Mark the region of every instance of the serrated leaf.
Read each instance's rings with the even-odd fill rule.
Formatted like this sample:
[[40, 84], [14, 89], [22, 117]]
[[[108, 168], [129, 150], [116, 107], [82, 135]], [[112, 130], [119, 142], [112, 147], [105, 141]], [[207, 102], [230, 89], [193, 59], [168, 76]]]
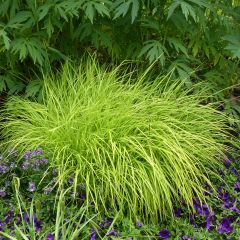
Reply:
[[48, 36], [51, 37], [54, 31], [54, 29], [50, 16], [45, 20], [44, 24], [47, 31]]
[[181, 51], [183, 53], [187, 56], [188, 56], [187, 50], [186, 48], [179, 39], [173, 38], [169, 38], [167, 39], [171, 47], [174, 47], [177, 52]]
[[167, 20], [170, 18], [176, 9], [176, 8], [180, 6], [180, 2], [178, 1], [174, 1], [170, 6], [168, 12]]
[[18, 12], [13, 18], [11, 18], [7, 24], [7, 27], [14, 28], [18, 28], [22, 24], [31, 18], [32, 18], [32, 13], [29, 11], [22, 11]]
[[10, 39], [7, 35], [6, 31], [2, 30], [0, 30], [0, 36], [3, 40], [3, 42], [6, 50], [7, 48], [7, 51], [10, 47]]
[[132, 24], [134, 21], [137, 17], [139, 9], [139, 1], [137, 0], [131, 0], [132, 4], [132, 8], [131, 12]]
[[210, 54], [208, 46], [205, 44], [203, 44], [203, 48], [204, 52], [208, 59], [210, 58]]
[[146, 19], [148, 20], [143, 20], [141, 26], [152, 29], [158, 31], [160, 31], [160, 25], [159, 21], [158, 21], [155, 19]]
[[114, 15], [113, 19], [115, 19], [119, 17], [120, 16], [124, 17], [127, 13], [129, 9], [131, 2], [131, 0], [127, 1], [123, 1], [125, 0], [121, 1], [120, 2], [120, 3], [116, 8], [114, 11]]
[[21, 61], [25, 59], [28, 55], [32, 58], [34, 63], [39, 63], [41, 66], [43, 63], [44, 58], [46, 58], [46, 53], [44, 49], [43, 45], [39, 38], [33, 37], [31, 38], [20, 38], [13, 41], [11, 45], [12, 46], [11, 51], [15, 54], [19, 54], [19, 57]]
[[194, 20], [196, 23], [196, 14], [193, 7], [189, 4], [185, 2], [182, 2], [181, 4], [181, 8], [184, 15], [186, 19], [187, 21], [188, 19], [189, 14]]
[[196, 41], [192, 50], [194, 58], [198, 53], [199, 51], [201, 46], [201, 42], [200, 41]]
[[6, 86], [4, 76], [0, 75], [0, 92], [1, 92], [6, 90]]
[[240, 40], [239, 36], [235, 35], [227, 35], [222, 38], [227, 41], [228, 41], [228, 43], [226, 47], [224, 48], [230, 51], [232, 55], [233, 58], [240, 58]]
[[139, 56], [137, 57], [141, 57], [141, 56], [146, 54], [146, 56], [150, 63], [151, 63], [156, 60], [159, 60], [162, 66], [164, 65], [165, 61], [165, 53], [167, 53], [167, 51], [165, 47], [158, 41], [154, 40], [151, 40], [147, 41], [143, 44], [145, 45], [140, 52]]
[[108, 7], [107, 8], [106, 4], [104, 4], [101, 2], [97, 3], [99, 2], [93, 2], [94, 7], [95, 5], [95, 9], [101, 16], [105, 16], [103, 15], [110, 17], [110, 15]]
[[194, 8], [191, 6], [192, 5], [183, 0], [174, 0], [172, 4], [170, 5], [168, 13], [167, 20], [171, 17], [175, 10], [179, 7], [181, 7], [182, 12], [184, 15], [186, 20], [188, 21], [188, 17], [191, 16], [194, 20], [196, 23], [196, 14]]
[[216, 66], [219, 61], [219, 60], [221, 56], [220, 52], [219, 54], [218, 52], [216, 55], [215, 53], [214, 60], [214, 66]]
[[30, 81], [28, 85], [26, 87], [26, 97], [32, 97], [37, 95], [38, 94], [39, 94], [43, 87], [43, 81], [41, 80], [32, 80], [34, 81]]
[[8, 93], [11, 94], [17, 93], [22, 91], [23, 90], [25, 86], [23, 82], [20, 81], [10, 77], [6, 77], [8, 78], [5, 78], [5, 82], [9, 90]]
[[94, 14], [95, 16], [95, 10], [93, 6], [93, 3], [89, 2], [88, 2], [84, 5], [85, 11], [85, 13], [88, 18], [91, 22], [93, 25]]
[[39, 17], [38, 16], [38, 21], [40, 21], [48, 14], [50, 7], [50, 5], [46, 4], [44, 5], [40, 7], [39, 7], [38, 11]]

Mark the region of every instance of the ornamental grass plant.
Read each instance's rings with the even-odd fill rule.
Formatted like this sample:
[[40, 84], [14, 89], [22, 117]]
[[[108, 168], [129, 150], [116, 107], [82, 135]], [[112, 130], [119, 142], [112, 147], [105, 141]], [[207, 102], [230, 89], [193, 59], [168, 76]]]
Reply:
[[184, 90], [183, 86], [177, 81], [171, 84], [169, 76], [160, 76], [155, 79], [149, 79], [148, 72], [136, 74], [124, 72], [118, 67], [111, 70], [102, 68], [92, 60], [75, 68], [67, 63], [58, 74], [45, 77], [44, 84], [43, 101], [39, 102], [15, 96], [10, 98], [2, 112], [2, 134], [6, 145], [23, 152], [29, 149], [34, 149], [39, 146], [52, 153], [51, 165], [58, 168], [58, 180], [60, 184], [70, 176], [74, 176], [74, 182], [72, 186], [74, 191], [79, 183], [85, 184], [85, 192], [87, 200], [93, 204], [98, 211], [107, 211], [111, 209], [125, 213], [134, 218], [157, 219], [172, 213], [173, 205], [180, 201], [185, 202], [191, 209], [193, 197], [197, 197], [203, 201], [204, 183], [211, 185], [208, 176], [213, 173], [223, 157], [226, 150], [225, 142], [229, 140], [225, 116], [210, 105], [201, 105], [202, 93], [198, 92], [193, 94], [188, 90]]

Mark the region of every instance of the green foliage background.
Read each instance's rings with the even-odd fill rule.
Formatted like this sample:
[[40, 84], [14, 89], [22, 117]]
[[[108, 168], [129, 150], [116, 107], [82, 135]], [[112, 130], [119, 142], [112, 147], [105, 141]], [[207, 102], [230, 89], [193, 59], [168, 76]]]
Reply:
[[210, 84], [213, 91], [227, 87], [237, 82], [236, 77], [240, 55], [240, 1], [222, 0], [80, 0], [0, 0], [0, 91], [7, 91], [11, 93], [26, 91], [28, 96], [35, 95], [41, 88], [42, 82], [35, 77], [42, 69], [45, 73], [52, 67], [56, 67], [62, 61], [68, 59], [80, 59], [85, 52], [96, 53], [100, 60], [115, 63], [128, 59], [141, 60], [144, 66], [157, 60], [159, 69], [165, 71], [174, 70], [173, 77], [179, 77], [189, 86], [193, 80], [203, 79]]

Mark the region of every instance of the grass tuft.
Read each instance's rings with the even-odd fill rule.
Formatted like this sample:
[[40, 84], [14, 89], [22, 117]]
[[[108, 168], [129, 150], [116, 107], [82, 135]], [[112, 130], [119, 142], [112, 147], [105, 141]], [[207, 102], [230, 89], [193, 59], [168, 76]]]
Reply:
[[169, 84], [168, 76], [158, 78], [150, 82], [146, 73], [135, 76], [120, 71], [121, 67], [109, 71], [98, 66], [93, 60], [76, 68], [66, 64], [60, 73], [54, 76], [46, 76], [44, 80], [43, 103], [19, 97], [11, 97], [6, 104], [2, 114], [2, 133], [6, 144], [23, 151], [40, 146], [54, 154], [50, 164], [60, 167], [59, 176], [61, 180], [73, 174], [79, 183], [86, 183], [86, 189], [87, 199], [93, 201], [97, 210], [107, 210], [111, 208], [118, 211], [126, 212], [132, 217], [145, 217], [145, 219], [163, 217], [172, 212], [173, 205], [181, 199], [191, 206], [193, 197], [197, 196], [203, 200], [203, 182], [209, 182], [208, 174], [212, 173], [216, 165], [220, 163], [226, 149], [224, 142], [228, 141], [228, 136], [225, 116], [208, 105], [200, 105], [202, 93], [190, 94], [177, 82]]

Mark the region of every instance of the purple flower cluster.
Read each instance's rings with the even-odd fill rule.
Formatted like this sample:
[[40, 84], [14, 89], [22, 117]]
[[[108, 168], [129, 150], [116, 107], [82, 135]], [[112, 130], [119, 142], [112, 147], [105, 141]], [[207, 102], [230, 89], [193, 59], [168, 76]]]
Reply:
[[[13, 230], [16, 229], [11, 227], [14, 225], [14, 221], [17, 225], [19, 225], [24, 222], [28, 224], [28, 225], [33, 224], [34, 228], [35, 226], [35, 231], [36, 233], [40, 233], [42, 229], [43, 225], [43, 222], [37, 218], [35, 214], [31, 220], [29, 216], [30, 215], [13, 214], [15, 213], [11, 210], [9, 210], [5, 215], [4, 213], [5, 219], [1, 221], [0, 222], [0, 231], [4, 231], [4, 228], [9, 228]], [[22, 212], [23, 214], [25, 213], [23, 212]]]
[[[182, 240], [195, 240], [195, 232], [199, 233], [204, 230], [210, 236], [215, 236], [211, 239], [221, 239], [222, 236], [230, 238], [235, 235], [236, 226], [240, 224], [239, 216], [240, 210], [239, 194], [240, 190], [240, 157], [235, 160], [230, 156], [224, 160], [224, 168], [218, 170], [219, 178], [214, 178], [212, 182], [214, 183], [216, 191], [209, 184], [205, 184], [205, 190], [206, 202], [202, 202], [197, 198], [193, 198], [193, 205], [195, 210], [194, 214], [189, 215], [187, 205], [181, 200], [179, 206], [174, 207], [173, 212], [175, 224], [184, 220], [184, 224], [189, 221], [190, 215], [191, 231], [185, 230], [183, 226], [180, 232], [177, 225], [174, 226], [167, 222], [161, 223], [162, 229], [158, 226], [154, 228], [149, 228], [139, 220], [132, 224], [128, 229], [134, 228], [133, 233], [141, 235], [142, 237], [152, 231], [152, 235], [159, 239], [169, 239], [174, 238]], [[50, 176], [45, 186], [40, 186], [36, 176], [44, 173], [39, 171], [48, 165], [48, 159], [43, 156], [43, 152], [40, 147], [32, 151], [26, 151], [21, 162], [17, 163], [14, 162], [15, 151], [11, 151], [12, 159], [6, 160], [4, 156], [0, 156], [0, 175], [8, 177], [2, 181], [3, 185], [0, 185], [0, 198], [8, 199], [10, 195], [8, 191], [11, 185], [11, 177], [18, 175], [21, 179], [26, 179], [24, 186], [28, 196], [32, 196], [40, 189], [45, 199], [54, 194], [54, 187], [56, 183], [54, 173], [46, 173]], [[128, 228], [122, 229], [125, 223], [118, 226], [113, 224], [112, 220], [106, 217], [97, 222], [94, 228], [89, 226], [88, 236], [90, 240], [95, 240], [101, 237], [115, 238], [124, 237], [123, 239], [134, 240], [132, 232], [125, 236]], [[33, 223], [35, 228], [35, 233], [41, 233], [43, 226], [43, 222], [34, 215], [30, 221], [29, 216], [25, 214], [22, 220], [20, 215], [15, 215], [10, 210], [4, 217], [3, 221], [0, 221], [0, 232], [9, 225], [13, 226], [11, 221], [14, 217], [18, 219], [17, 223], [19, 224], [23, 221], [28, 225]], [[75, 201], [78, 205], [80, 200], [86, 201], [86, 185], [82, 182], [75, 193], [70, 192], [68, 197], [71, 201]], [[74, 184], [74, 177], [70, 176], [64, 183], [68, 187]], [[45, 240], [54, 240], [54, 234], [50, 232], [45, 236]], [[85, 218], [79, 223], [84, 224], [87, 222]]]
[[169, 239], [171, 235], [169, 231], [166, 229], [162, 229], [159, 233], [159, 237], [162, 239]]
[[220, 223], [218, 227], [218, 232], [221, 234], [225, 234], [223, 233], [230, 234], [233, 232], [233, 229], [231, 225], [232, 224], [232, 220], [228, 218], [222, 218], [220, 221]]

